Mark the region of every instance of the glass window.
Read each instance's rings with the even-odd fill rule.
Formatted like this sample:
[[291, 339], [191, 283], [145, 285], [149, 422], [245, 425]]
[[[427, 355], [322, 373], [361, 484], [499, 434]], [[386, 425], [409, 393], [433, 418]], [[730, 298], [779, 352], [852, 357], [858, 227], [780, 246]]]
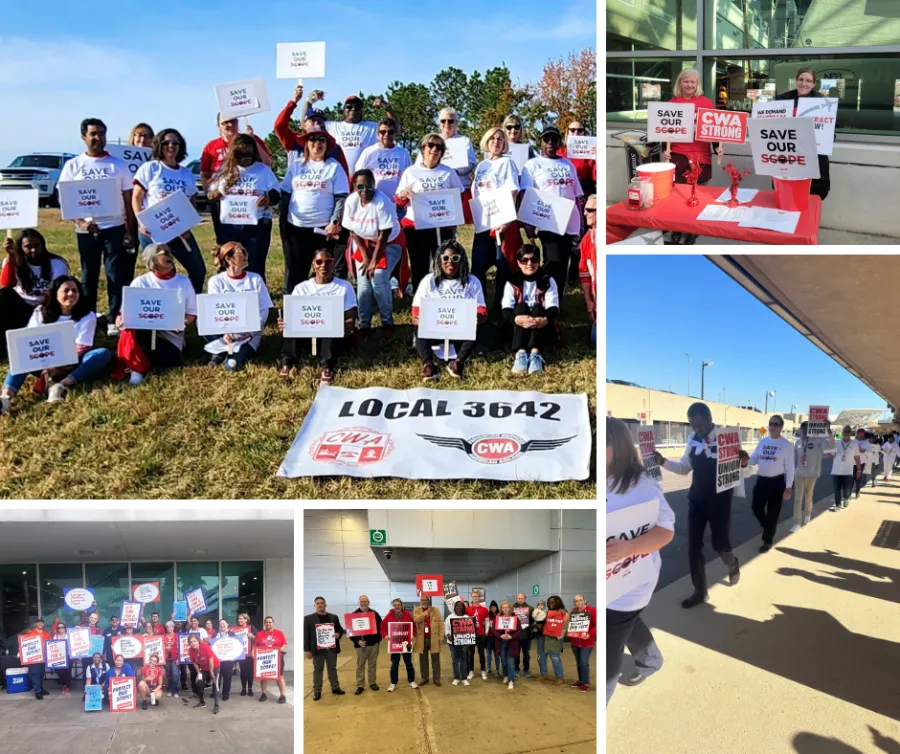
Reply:
[[262, 627], [263, 615], [263, 561], [249, 561], [227, 562], [222, 561], [221, 617], [228, 621], [230, 626], [237, 625], [237, 617], [239, 613], [247, 613], [250, 617], [251, 626]]
[[218, 562], [177, 562], [178, 599], [183, 600], [183, 593], [201, 585], [204, 589], [208, 610], [206, 614], [199, 617], [202, 625], [206, 618], [211, 618], [215, 624], [219, 618], [219, 595]]
[[174, 571], [174, 564], [170, 562], [153, 563], [137, 562], [132, 564], [131, 571], [132, 585], [150, 582], [159, 582], [160, 596], [160, 602], [147, 604], [144, 609], [144, 617], [149, 620], [153, 612], [158, 612], [160, 616], [160, 622], [164, 624], [171, 619], [175, 599], [182, 600], [181, 595], [175, 596]]
[[697, 0], [606, 0], [607, 50], [611, 52], [639, 50], [682, 50], [697, 49]]
[[50, 631], [54, 618], [59, 617], [68, 627], [78, 624], [78, 613], [66, 608], [64, 602], [64, 588], [79, 588], [83, 586], [83, 570], [81, 562], [71, 564], [40, 564], [40, 597], [42, 614], [45, 621], [45, 630]]
[[100, 614], [100, 627], [108, 626], [111, 615], [121, 615], [121, 602], [129, 598], [128, 565], [121, 563], [112, 564], [104, 563], [87, 563], [85, 567], [86, 587], [94, 590], [95, 597], [97, 604], [97, 610]]
[[634, 60], [620, 59], [607, 59], [607, 119], [611, 121], [647, 122], [647, 103], [654, 101], [667, 101], [671, 99], [676, 78], [681, 70], [695, 65], [695, 59], [638, 59]]
[[0, 643], [4, 644], [13, 655], [17, 650], [17, 634], [27, 630], [38, 615], [36, 576], [36, 568], [34, 564], [9, 564], [0, 566]]

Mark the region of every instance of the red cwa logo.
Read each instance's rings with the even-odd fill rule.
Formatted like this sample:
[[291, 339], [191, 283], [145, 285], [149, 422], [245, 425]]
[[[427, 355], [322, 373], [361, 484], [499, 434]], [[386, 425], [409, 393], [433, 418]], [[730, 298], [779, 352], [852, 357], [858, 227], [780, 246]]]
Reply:
[[427, 435], [417, 435], [437, 446], [462, 450], [474, 461], [486, 464], [498, 464], [513, 461], [529, 451], [544, 451], [557, 449], [572, 440], [575, 436], [548, 440], [526, 440], [513, 434], [485, 434], [468, 439]]
[[389, 456], [394, 449], [390, 434], [382, 433], [367, 428], [355, 427], [338, 430], [327, 431], [311, 444], [310, 451], [313, 460], [325, 463], [333, 463], [345, 466], [357, 466], [376, 463]]

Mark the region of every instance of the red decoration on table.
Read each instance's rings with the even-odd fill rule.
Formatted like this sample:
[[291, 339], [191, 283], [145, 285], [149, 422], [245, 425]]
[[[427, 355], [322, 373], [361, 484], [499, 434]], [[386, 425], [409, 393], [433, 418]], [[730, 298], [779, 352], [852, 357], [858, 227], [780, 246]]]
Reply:
[[743, 177], [752, 173], [750, 170], [744, 171], [740, 171], [735, 168], [732, 162], [729, 162], [727, 166], [723, 167], [723, 170], [728, 173], [731, 180], [730, 191], [731, 199], [726, 202], [726, 206], [730, 208], [738, 207], [740, 203], [737, 199], [737, 196], [740, 182], [743, 180]]
[[687, 184], [691, 185], [691, 195], [686, 202], [687, 206], [695, 206], [699, 204], [699, 200], [696, 194], [696, 189], [697, 183], [702, 172], [701, 164], [693, 159], [689, 158], [689, 169], [683, 174]]

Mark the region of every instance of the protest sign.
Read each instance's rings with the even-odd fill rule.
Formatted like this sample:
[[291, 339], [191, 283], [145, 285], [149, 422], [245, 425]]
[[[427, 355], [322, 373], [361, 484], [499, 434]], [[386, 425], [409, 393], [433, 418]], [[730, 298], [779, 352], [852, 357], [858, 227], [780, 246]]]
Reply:
[[495, 631], [501, 632], [509, 630], [514, 630], [518, 627], [516, 615], [508, 616], [503, 616], [499, 615], [495, 617]]
[[647, 142], [688, 143], [694, 141], [694, 134], [695, 126], [694, 122], [695, 108], [693, 104], [678, 104], [666, 102], [649, 102], [647, 111], [648, 115]]
[[127, 286], [122, 289], [123, 302], [121, 311], [124, 329], [176, 331], [183, 330], [185, 326], [185, 302], [182, 290], [135, 288]]
[[443, 596], [443, 576], [431, 574], [416, 574], [415, 578], [417, 595], [421, 597]]
[[254, 195], [236, 194], [223, 194], [220, 200], [220, 222], [227, 225], [257, 225], [259, 216], [258, 197]]
[[740, 431], [738, 427], [716, 427], [717, 457], [716, 484], [716, 492], [720, 493], [738, 487], [741, 479], [740, 452], [741, 448]]
[[569, 160], [578, 159], [596, 161], [596, 144], [597, 140], [595, 136], [587, 136], [569, 135], [566, 144], [566, 156]]
[[450, 622], [451, 634], [454, 646], [465, 645], [476, 645], [476, 631], [474, 618], [468, 616], [464, 617], [460, 616], [456, 617], [452, 616]]
[[19, 635], [18, 638], [20, 664], [25, 665], [40, 664], [44, 663], [45, 656], [43, 638], [39, 635]]
[[573, 613], [569, 614], [569, 622], [567, 631], [567, 635], [570, 637], [585, 639], [589, 637], [590, 621], [590, 615], [586, 612]]
[[147, 582], [140, 584], [134, 584], [132, 588], [134, 602], [146, 603], [159, 602], [160, 598], [159, 582]]
[[751, 119], [761, 119], [784, 118], [790, 117], [793, 111], [793, 105], [791, 101], [755, 101], [752, 106]]
[[444, 602], [449, 612], [453, 615], [455, 604], [461, 599], [458, 593], [457, 582], [454, 580], [444, 582], [443, 589]]
[[150, 664], [150, 657], [154, 655], [158, 657], [160, 664], [165, 664], [166, 659], [164, 649], [164, 643], [163, 636], [145, 637], [141, 637], [143, 645], [143, 660], [145, 664]]
[[187, 603], [184, 601], [173, 601], [173, 611], [174, 615], [173, 620], [177, 622], [183, 622], [187, 620]]
[[342, 295], [304, 296], [289, 295], [283, 298], [285, 327], [284, 334], [285, 338], [344, 338], [344, 301]]
[[350, 613], [344, 614], [344, 623], [348, 635], [356, 637], [363, 635], [376, 633], [376, 618], [374, 612], [369, 611], [362, 613]]
[[119, 180], [115, 178], [104, 178], [91, 180], [59, 181], [57, 185], [62, 220], [90, 219], [94, 220], [107, 217], [119, 217], [123, 211], [123, 198]]
[[113, 651], [113, 655], [120, 654], [126, 659], [137, 659], [143, 657], [143, 637], [135, 635], [120, 635], [115, 637], [111, 637], [111, 647]]
[[39, 192], [35, 189], [2, 189], [0, 193], [0, 230], [8, 230], [30, 228], [37, 228], [39, 221]]
[[243, 628], [236, 628], [231, 631], [237, 639], [241, 642], [245, 656], [250, 654], [250, 650], [249, 627]]
[[301, 78], [324, 78], [326, 74], [326, 45], [324, 41], [314, 42], [276, 43], [276, 78], [280, 79]]
[[211, 638], [210, 645], [213, 652], [221, 662], [233, 662], [245, 659], [246, 655], [245, 647], [242, 638], [237, 636], [221, 637]]
[[85, 686], [84, 690], [85, 702], [85, 706], [84, 708], [86, 712], [93, 711], [98, 711], [102, 710], [102, 686], [95, 684]]
[[129, 627], [137, 628], [142, 612], [143, 604], [138, 602], [123, 600], [121, 609], [120, 620], [120, 625], [122, 628]]
[[527, 628], [530, 623], [530, 618], [531, 608], [524, 606], [513, 606], [513, 612], [520, 619], [520, 624], [523, 628]]
[[812, 117], [814, 124], [818, 154], [830, 156], [833, 152], [838, 104], [839, 100], [835, 98], [818, 98], [806, 97], [797, 99], [797, 118]]
[[275, 649], [267, 650], [258, 648], [255, 650], [254, 667], [254, 680], [276, 680], [281, 677], [280, 654], [279, 649]]
[[6, 335], [10, 374], [15, 375], [38, 372], [55, 367], [73, 365], [79, 363], [75, 338], [75, 323], [70, 321], [49, 324], [6, 331]]
[[695, 141], [743, 144], [746, 140], [747, 132], [748, 113], [739, 111], [722, 110], [713, 108], [698, 108], [697, 125]]
[[644, 466], [652, 477], [658, 482], [662, 482], [662, 476], [660, 468], [655, 457], [655, 445], [654, 432], [652, 428], [638, 429], [638, 437], [641, 457]]
[[333, 623], [321, 623], [315, 625], [316, 639], [316, 645], [318, 650], [334, 649], [336, 645], [335, 627]]
[[189, 639], [191, 635], [199, 637], [199, 633], [189, 633], [178, 633], [178, 660], [179, 664], [190, 664], [189, 647]]
[[501, 227], [517, 219], [516, 207], [512, 192], [505, 189], [480, 192], [478, 196], [469, 201], [471, 211], [476, 234]]
[[521, 175], [524, 167], [529, 158], [530, 146], [528, 143], [508, 143], [508, 154], [515, 164], [519, 175]]
[[413, 624], [410, 622], [393, 622], [388, 624], [388, 653], [410, 653], [412, 645], [412, 628]]
[[755, 174], [760, 175], [794, 178], [820, 178], [820, 173], [816, 150], [816, 136], [812, 118], [784, 118], [771, 123], [751, 119], [747, 123]]
[[45, 642], [45, 648], [46, 654], [45, 667], [47, 670], [64, 669], [68, 667], [68, 662], [67, 643], [66, 639], [56, 639]]
[[93, 656], [91, 640], [92, 636], [89, 628], [85, 627], [74, 627], [68, 629], [67, 634], [69, 656], [73, 658], [85, 658]]
[[225, 121], [267, 111], [270, 109], [264, 79], [259, 78], [241, 81], [215, 85], [214, 90], [220, 114], [220, 121]]
[[[154, 243], [161, 244], [167, 244], [201, 223], [201, 218], [183, 191], [179, 189], [155, 204], [149, 206], [137, 215], [138, 222], [143, 226]], [[183, 243], [180, 239], [176, 243]]]
[[415, 219], [415, 225], [417, 230], [463, 225], [465, 223], [460, 192], [455, 189], [412, 193], [411, 203]]
[[111, 712], [132, 712], [136, 711], [136, 679], [133, 677], [117, 677], [110, 674], [109, 681], [109, 699]]
[[141, 165], [152, 160], [152, 149], [148, 147], [140, 147], [127, 145], [107, 144], [106, 150], [109, 154], [122, 160], [126, 163], [132, 176], [136, 174]]
[[807, 433], [807, 437], [824, 437], [828, 436], [828, 430], [827, 425], [829, 418], [829, 406], [810, 405], [809, 410]]
[[548, 610], [543, 631], [544, 635], [558, 638], [562, 637], [565, 620], [565, 611]]
[[398, 477], [424, 479], [478, 479], [548, 481], [589, 478], [591, 435], [586, 395], [544, 394], [539, 392], [439, 390], [421, 388], [400, 391], [382, 387], [355, 389], [321, 386], [278, 473], [279, 477], [314, 476]]
[[529, 188], [525, 192], [517, 213], [518, 219], [527, 225], [535, 226], [537, 229], [564, 236], [575, 205], [575, 202], [567, 198]]
[[[660, 501], [657, 497], [649, 501], [618, 510], [606, 512], [606, 541], [617, 540], [632, 540], [648, 532], [657, 524]], [[606, 604], [608, 605], [637, 586], [651, 581], [655, 575], [651, 554], [640, 553], [606, 565]]]
[[228, 333], [253, 333], [261, 330], [259, 303], [259, 294], [254, 292], [245, 292], [241, 293], [213, 294], [201, 294], [197, 296], [198, 313], [197, 324], [198, 334], [202, 336], [211, 335], [222, 335]]
[[64, 601], [66, 609], [79, 612], [87, 610], [95, 603], [95, 597], [92, 589], [80, 588], [64, 588], [63, 593]]
[[90, 635], [90, 655], [92, 656], [97, 653], [104, 654], [105, 644], [105, 637], [101, 635]]
[[443, 165], [452, 169], [464, 169], [469, 166], [468, 151], [468, 144], [470, 143], [466, 138], [460, 137], [458, 138], [449, 138], [444, 140], [446, 150], [441, 161]]
[[423, 298], [420, 305], [417, 335], [420, 339], [462, 341], [472, 341], [476, 340], [477, 318], [477, 302], [473, 299], [443, 299]]
[[201, 615], [207, 612], [208, 608], [205, 593], [202, 586], [185, 591], [183, 595], [188, 607], [189, 615], [193, 616], [197, 615]]

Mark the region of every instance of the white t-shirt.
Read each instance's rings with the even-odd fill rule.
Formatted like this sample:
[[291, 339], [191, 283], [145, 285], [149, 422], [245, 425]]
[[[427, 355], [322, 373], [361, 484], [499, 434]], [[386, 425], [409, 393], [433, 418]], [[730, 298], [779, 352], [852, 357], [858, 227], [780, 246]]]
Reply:
[[[90, 312], [74, 323], [75, 333], [75, 342], [77, 346], [81, 346], [89, 348], [93, 346], [97, 322], [96, 313]], [[44, 324], [43, 316], [40, 306], [34, 310], [27, 327], [36, 327]], [[62, 315], [58, 318], [57, 322], [63, 322], [72, 321], [72, 316]]]
[[466, 286], [462, 285], [459, 279], [443, 279], [439, 285], [435, 285], [434, 274], [430, 272], [420, 283], [414, 295], [412, 307], [415, 311], [420, 308], [422, 299], [474, 299], [480, 311], [486, 311], [486, 305], [483, 291], [480, 281], [475, 276], [470, 274]]
[[[221, 194], [236, 195], [247, 195], [259, 197], [264, 195], [273, 190], [277, 191], [281, 190], [281, 185], [271, 168], [262, 162], [257, 162], [248, 167], [238, 166], [238, 180], [225, 192], [224, 187], [224, 176], [220, 175], [212, 187]], [[271, 219], [273, 212], [272, 207], [259, 208], [258, 219]]]
[[516, 192], [519, 188], [519, 178], [517, 169], [512, 159], [506, 155], [493, 160], [486, 159], [479, 163], [474, 172], [472, 183], [472, 196], [477, 197], [479, 193], [506, 189]]
[[336, 296], [343, 296], [345, 312], [350, 310], [357, 306], [356, 294], [352, 285], [345, 280], [339, 278], [335, 278], [330, 282], [323, 285], [317, 284], [314, 278], [311, 278], [298, 284], [292, 291], [292, 295], [305, 296], [331, 295]]
[[[468, 188], [470, 184], [471, 174], [475, 167], [478, 161], [473, 146], [469, 137], [457, 133], [454, 137], [444, 138], [445, 144], [449, 142], [459, 142], [460, 146], [455, 147], [460, 150], [464, 149], [467, 157], [467, 168], [454, 168], [459, 176], [464, 188]], [[420, 149], [415, 163], [418, 165], [423, 165], [423, 155]], [[446, 161], [451, 148], [449, 144], [442, 158], [442, 164]]]
[[760, 440], [756, 448], [749, 458], [749, 465], [757, 465], [759, 477], [770, 478], [784, 474], [786, 487], [790, 489], [793, 483], [794, 475], [794, 456], [792, 443], [784, 437], [774, 439], [768, 437]]
[[372, 201], [365, 206], [361, 204], [359, 196], [356, 192], [349, 195], [345, 203], [342, 223], [343, 227], [368, 240], [373, 240], [377, 239], [379, 232], [386, 229], [391, 229], [388, 239], [389, 243], [396, 239], [401, 230], [396, 211], [396, 206], [392, 199], [376, 189]]
[[847, 475], [852, 475], [855, 462], [854, 456], [860, 455], [859, 446], [856, 440], [852, 438], [846, 445], [842, 439], [838, 439], [834, 448], [826, 448], [823, 454], [832, 456], [834, 459], [832, 466], [832, 475], [844, 476]]
[[[559, 298], [558, 289], [555, 281], [551, 276], [549, 279], [550, 286], [544, 293], [544, 301], [543, 305], [545, 310], [554, 307], [559, 307]], [[538, 290], [536, 281], [529, 281], [525, 280], [522, 286], [522, 294], [524, 302], [529, 306], [534, 306], [538, 298]], [[516, 297], [514, 288], [510, 282], [506, 282], [504, 289], [501, 306], [504, 309], [515, 309], [516, 305]]]
[[[131, 172], [127, 164], [121, 159], [108, 155], [96, 158], [83, 153], [66, 162], [60, 174], [59, 182], [65, 182], [114, 178], [119, 182], [119, 187], [122, 192], [131, 191], [133, 186], [133, 180]], [[102, 230], [119, 226], [124, 224], [125, 218], [124, 198], [120, 197], [119, 204], [119, 211], [113, 216], [92, 218], [98, 228]], [[76, 228], [77, 233], [88, 233]]]
[[140, 165], [132, 182], [143, 187], [146, 192], [142, 202], [142, 210], [154, 205], [179, 190], [184, 192], [187, 197], [198, 193], [193, 173], [186, 166], [175, 169], [169, 167], [159, 160], [153, 160]]
[[[209, 279], [207, 285], [207, 293], [216, 295], [234, 293], [258, 293], [260, 321], [264, 324], [273, 305], [270, 295], [265, 283], [260, 275], [246, 270], [241, 278], [231, 278], [226, 270]], [[219, 338], [205, 345], [204, 350], [210, 353], [218, 353], [227, 352], [228, 345], [223, 338]], [[262, 331], [254, 332], [248, 342], [254, 350], [258, 350], [262, 336]]]
[[413, 162], [409, 151], [403, 147], [398, 146], [388, 149], [377, 143], [361, 151], [355, 170], [368, 169], [372, 171], [374, 176], [376, 189], [392, 198], [396, 192], [401, 176], [406, 169], [412, 166]]
[[[185, 316], [191, 315], [196, 316], [198, 312], [196, 294], [188, 277], [178, 273], [169, 279], [162, 279], [152, 272], [148, 272], [132, 280], [130, 287], [145, 289], [164, 289], [181, 291], [185, 306]], [[185, 341], [184, 330], [176, 331], [157, 331], [158, 336], [170, 342], [180, 350], [184, 349]]]
[[[414, 165], [403, 172], [397, 188], [397, 193], [408, 189], [413, 193], [421, 193], [444, 190], [456, 189], [462, 193], [464, 188], [456, 171], [439, 164], [434, 168], [427, 168], [422, 165]], [[410, 221], [415, 222], [412, 204], [409, 203], [406, 216]]]
[[[606, 512], [609, 513], [658, 498], [660, 502], [658, 516], [656, 525], [667, 530], [674, 531], [675, 515], [666, 499], [660, 484], [647, 474], [642, 474], [635, 485], [622, 494], [612, 491], [607, 485]], [[649, 603], [657, 583], [661, 566], [661, 559], [659, 551], [651, 553], [651, 560], [655, 570], [654, 578], [644, 583], [635, 585], [633, 589], [607, 605], [607, 609], [627, 612], [642, 609]]]
[[368, 147], [378, 143], [377, 134], [378, 124], [372, 121], [362, 121], [358, 123], [349, 123], [342, 121], [325, 121], [326, 132], [331, 135], [342, 149], [344, 153], [350, 176], [357, 170], [356, 164], [363, 151]]
[[297, 227], [312, 228], [323, 228], [330, 223], [336, 202], [334, 194], [349, 194], [349, 185], [347, 176], [338, 162], [331, 157], [323, 162], [303, 161], [297, 160], [289, 166], [282, 184], [282, 189], [291, 194], [289, 209], [289, 222]]
[[[526, 163], [522, 173], [520, 185], [523, 190], [529, 188], [567, 198], [574, 201], [584, 195], [574, 165], [566, 158], [551, 159], [546, 157], [536, 157]], [[577, 204], [573, 209], [566, 230], [566, 235], [579, 236], [581, 227], [581, 220]]]
[[[33, 289], [31, 293], [25, 291], [21, 281], [17, 279], [14, 289], [25, 302], [34, 307], [41, 303], [43, 293], [49, 289], [53, 279], [60, 276], [69, 274], [69, 267], [64, 260], [51, 258], [50, 263], [50, 279], [41, 278], [42, 272], [40, 266], [28, 265], [33, 276]], [[0, 272], [10, 263], [9, 258], [3, 260]]]

